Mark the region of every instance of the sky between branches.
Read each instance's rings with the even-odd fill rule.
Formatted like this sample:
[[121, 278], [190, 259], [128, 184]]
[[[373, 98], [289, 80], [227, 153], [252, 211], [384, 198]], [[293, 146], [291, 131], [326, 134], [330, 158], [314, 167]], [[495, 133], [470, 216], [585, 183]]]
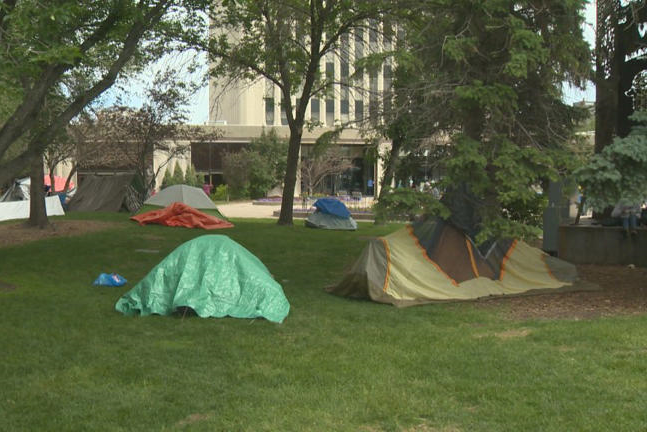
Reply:
[[[172, 67], [181, 71], [182, 76], [188, 81], [197, 82], [207, 73], [207, 59], [206, 54], [198, 54], [197, 58], [200, 68], [191, 74], [186, 70], [188, 63], [196, 58], [196, 53], [186, 53], [179, 55], [168, 55], [151, 65], [140, 75], [125, 82], [119, 83], [122, 89], [114, 88], [107, 92], [99, 103], [104, 106], [114, 105], [121, 98], [120, 104], [131, 106], [136, 108], [141, 106], [143, 98], [145, 83], [150, 82], [153, 74], [157, 71], [167, 67]], [[191, 99], [191, 105], [187, 107], [189, 124], [207, 124], [209, 112], [209, 95], [208, 86], [205, 82]], [[592, 103], [595, 99], [595, 87], [593, 83], [589, 83], [585, 91], [567, 86], [564, 89], [564, 101], [570, 104], [584, 100]], [[583, 30], [585, 38], [593, 48], [595, 41], [595, 0], [590, 0], [585, 9], [585, 22]]]

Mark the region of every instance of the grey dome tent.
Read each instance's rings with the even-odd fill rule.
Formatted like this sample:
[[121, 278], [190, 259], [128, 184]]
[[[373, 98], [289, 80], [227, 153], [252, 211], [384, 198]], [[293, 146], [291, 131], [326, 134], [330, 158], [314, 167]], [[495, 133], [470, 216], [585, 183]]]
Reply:
[[175, 202], [180, 202], [197, 209], [210, 209], [217, 210], [217, 207], [205, 193], [202, 189], [186, 185], [172, 185], [162, 190], [145, 201], [144, 204], [161, 206], [165, 207]]
[[305, 221], [305, 226], [315, 228], [338, 230], [357, 230], [357, 224], [344, 204], [340, 201], [333, 198], [320, 198], [314, 204], [315, 212], [311, 213]]
[[275, 281], [265, 265], [255, 256], [246, 249], [225, 235], [204, 235], [182, 244], [166, 257], [156, 266], [134, 287], [120, 298], [115, 306], [116, 310], [126, 315], [169, 315], [180, 308], [189, 307], [200, 317], [221, 317], [252, 318], [263, 317], [270, 321], [281, 323], [289, 312], [290, 305], [283, 292], [281, 285]]

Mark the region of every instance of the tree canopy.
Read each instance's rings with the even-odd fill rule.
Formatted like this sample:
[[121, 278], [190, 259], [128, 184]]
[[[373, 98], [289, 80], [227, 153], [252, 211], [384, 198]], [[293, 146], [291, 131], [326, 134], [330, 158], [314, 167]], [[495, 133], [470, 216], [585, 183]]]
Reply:
[[0, 3], [0, 49], [2, 56], [0, 63], [0, 97], [4, 101], [0, 115], [0, 183], [4, 183], [26, 167], [33, 159], [41, 157], [45, 149], [62, 129], [90, 103], [112, 86], [118, 76], [126, 70], [137, 70], [166, 51], [197, 45], [206, 26], [206, 21], [202, 12], [211, 2], [207, 0], [63, 0], [45, 2], [36, 0], [5, 0]]
[[588, 205], [597, 210], [601, 211], [608, 207], [612, 207], [621, 201], [628, 203], [642, 203], [647, 197], [647, 111], [638, 111], [630, 117], [636, 123], [627, 137], [616, 137], [611, 145], [605, 146], [602, 152], [594, 154], [589, 163], [577, 170], [576, 175], [582, 186]]
[[537, 187], [550, 178], [555, 178], [568, 168], [569, 156], [566, 147], [579, 111], [562, 103], [562, 83], [567, 82], [581, 87], [590, 74], [590, 51], [582, 35], [584, 0], [548, 0], [538, 3], [530, 1], [431, 0], [420, 4], [408, 21], [405, 51], [398, 59], [400, 81], [396, 83], [396, 91], [401, 92], [394, 108], [405, 114], [399, 117], [402, 123], [393, 125], [413, 139], [436, 136], [449, 145], [444, 165], [445, 204], [452, 208], [452, 191], [457, 191], [457, 200], [467, 200], [478, 219], [478, 239], [482, 241], [491, 237], [528, 235], [538, 231], [519, 210], [536, 199]]
[[214, 74], [221, 78], [228, 77], [234, 80], [255, 80], [264, 78], [280, 89], [282, 107], [286, 115], [290, 132], [287, 163], [283, 187], [283, 196], [279, 224], [292, 224], [293, 203], [301, 139], [305, 122], [306, 109], [312, 97], [321, 96], [333, 91], [335, 83], [334, 75], [322, 73], [319, 66], [326, 55], [336, 56], [341, 53], [342, 39], [358, 28], [365, 28], [371, 19], [378, 19], [394, 5], [394, 1], [378, 0], [342, 0], [336, 1], [314, 0], [225, 0], [216, 5], [212, 18], [212, 23], [215, 30], [209, 48]]

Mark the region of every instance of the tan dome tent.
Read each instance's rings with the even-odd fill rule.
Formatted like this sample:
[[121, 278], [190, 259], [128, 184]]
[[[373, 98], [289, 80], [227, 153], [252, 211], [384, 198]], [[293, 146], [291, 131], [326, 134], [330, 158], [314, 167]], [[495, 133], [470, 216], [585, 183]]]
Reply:
[[471, 238], [451, 223], [437, 218], [413, 224], [384, 237], [373, 240], [369, 243], [350, 271], [338, 285], [326, 289], [333, 294], [356, 298], [369, 298], [374, 301], [402, 306], [444, 301], [469, 300], [490, 296], [516, 295], [561, 290], [573, 290], [578, 277], [575, 266], [562, 260], [552, 257], [520, 240], [500, 240], [476, 247]]

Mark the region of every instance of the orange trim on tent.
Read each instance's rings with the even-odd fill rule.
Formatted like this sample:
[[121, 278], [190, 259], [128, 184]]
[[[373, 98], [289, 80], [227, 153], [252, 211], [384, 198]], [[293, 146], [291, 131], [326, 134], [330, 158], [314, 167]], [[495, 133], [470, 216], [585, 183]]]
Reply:
[[388, 284], [390, 276], [390, 263], [391, 265], [390, 250], [388, 244], [388, 243], [384, 238], [380, 238], [385, 248], [386, 256], [386, 272], [384, 284], [383, 288], [383, 292], [386, 292], [388, 288]]
[[448, 279], [449, 279], [454, 286], [458, 286], [458, 283], [446, 273], [440, 267], [436, 262], [429, 258], [425, 249], [420, 243], [418, 239], [415, 235], [413, 231], [413, 227], [410, 225], [406, 225], [407, 229], [410, 235], [414, 240], [416, 245], [420, 248], [425, 259], [435, 266], [436, 269]]
[[477, 268], [473, 254], [473, 250], [472, 249], [470, 240], [466, 237], [465, 239], [468, 251], [473, 272], [477, 278], [480, 276]]
[[559, 281], [553, 274], [545, 260], [546, 256], [547, 256], [546, 254], [542, 254], [541, 257], [542, 261], [544, 264], [549, 275], [554, 279], [558, 281]]
[[518, 242], [519, 241], [515, 239], [510, 247], [502, 260], [500, 268], [500, 271], [499, 280], [503, 278], [505, 271], [505, 265], [511, 254], [515, 248]]

